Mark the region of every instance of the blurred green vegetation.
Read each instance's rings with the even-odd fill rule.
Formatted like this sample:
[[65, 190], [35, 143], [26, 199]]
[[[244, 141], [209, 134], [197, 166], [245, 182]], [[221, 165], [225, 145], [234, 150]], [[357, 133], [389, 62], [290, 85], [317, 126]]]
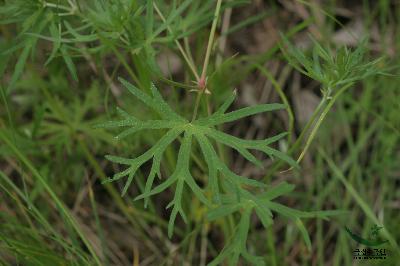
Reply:
[[[182, 194], [182, 207], [187, 211], [188, 221], [177, 220], [173, 237], [168, 239], [167, 230], [170, 211], [164, 209], [174, 196], [173, 190], [150, 198], [148, 208], [133, 199], [143, 192], [151, 165], [146, 164], [136, 173], [134, 185], [121, 197], [124, 182], [103, 183], [125, 167], [105, 160], [104, 154], [113, 154], [131, 159], [153, 146], [164, 134], [160, 131], [143, 131], [117, 141], [114, 137], [118, 131], [95, 128], [98, 124], [115, 119], [117, 106], [143, 120], [154, 119], [154, 112], [138, 103], [116, 78], [123, 77], [149, 95], [150, 82], [154, 83], [172, 108], [187, 119], [191, 119], [196, 97], [196, 77], [193, 72], [200, 73], [214, 16], [216, 1], [73, 0], [0, 0], [0, 72], [1, 76], [0, 137], [0, 263], [10, 265], [205, 265], [218, 256], [238, 230], [239, 216], [231, 215], [212, 221], [206, 219], [207, 208], [186, 188]], [[234, 109], [263, 102], [283, 102], [287, 110], [241, 121], [218, 128], [238, 137], [257, 139], [270, 137], [287, 131], [291, 137], [280, 141], [273, 147], [287, 153], [296, 159], [301, 157], [300, 168], [286, 171], [289, 166], [256, 154], [265, 166], [261, 171], [241, 160], [236, 152], [217, 145], [218, 153], [224, 162], [238, 172], [250, 173], [252, 178], [272, 186], [284, 181], [295, 185], [295, 189], [277, 202], [298, 210], [344, 210], [329, 220], [307, 219], [299, 223], [274, 214], [274, 224], [266, 229], [258, 218], [251, 216], [245, 245], [249, 253], [261, 256], [266, 265], [398, 265], [400, 234], [400, 92], [399, 88], [400, 4], [394, 1], [311, 1], [261, 1], [223, 0], [215, 43], [207, 73], [211, 94], [202, 97], [198, 116], [203, 117], [220, 106], [236, 87], [239, 96]], [[366, 238], [374, 224], [383, 226], [379, 237], [389, 240], [386, 260], [355, 261], [352, 252], [361, 247], [347, 236], [344, 225]], [[307, 114], [307, 122], [301, 123], [302, 112], [313, 107], [313, 101], [298, 102], [308, 92], [320, 103], [325, 97], [334, 97], [330, 90], [339, 80], [345, 80], [350, 84], [335, 100], [328, 110], [319, 125], [317, 119], [321, 113]], [[189, 170], [201, 185], [209, 177], [198, 146], [191, 155], [196, 162]], [[166, 175], [173, 173], [178, 156], [179, 145], [171, 145], [165, 151], [161, 171]], [[364, 61], [358, 59], [361, 42]], [[176, 42], [180, 44], [188, 58], [184, 58]], [[342, 58], [353, 57], [354, 65]], [[289, 40], [279, 44], [282, 35]], [[239, 265], [249, 265], [244, 259]]]

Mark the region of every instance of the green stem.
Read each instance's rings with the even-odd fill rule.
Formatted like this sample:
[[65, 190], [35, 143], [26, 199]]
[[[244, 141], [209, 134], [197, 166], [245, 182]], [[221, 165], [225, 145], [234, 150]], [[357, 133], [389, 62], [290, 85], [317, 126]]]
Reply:
[[313, 113], [311, 117], [307, 123], [294, 144], [290, 150], [290, 153], [294, 152], [300, 145], [304, 138], [306, 134], [309, 130], [310, 128], [315, 122], [321, 112], [322, 109], [325, 105], [327, 100], [324, 96], [321, 101]]
[[196, 97], [194, 109], [193, 114], [191, 120], [192, 122], [196, 119], [200, 103], [201, 97], [203, 93], [201, 90], [197, 95]]
[[277, 92], [282, 101], [286, 106], [286, 108], [288, 115], [289, 122], [288, 131], [289, 133], [288, 142], [290, 145], [292, 137], [294, 126], [294, 114], [292, 109], [286, 96], [283, 91], [281, 86], [279, 83], [268, 70], [259, 64], [255, 63], [256, 68], [264, 75], [268, 78]]
[[207, 88], [206, 81], [206, 75], [210, 57], [212, 48], [212, 45], [214, 40], [216, 28], [219, 16], [222, 0], [218, 0], [214, 15], [213, 21], [209, 37], [208, 42], [205, 58], [202, 71], [201, 77], [197, 80], [199, 87], [199, 91], [196, 100], [193, 113], [192, 120], [193, 121], [196, 119], [200, 102], [202, 96], [204, 92]]
[[[288, 155], [292, 154], [297, 150], [306, 134], [309, 130], [309, 129], [314, 123], [320, 113], [321, 109], [322, 109], [326, 102], [326, 98], [323, 98], [313, 113], [311, 117], [295, 142], [289, 150]], [[267, 179], [281, 167], [286, 163], [280, 159], [272, 168], [269, 175], [266, 176]], [[290, 168], [284, 171], [288, 171], [292, 169], [292, 166], [291, 168]]]
[[[310, 134], [306, 141], [305, 147], [303, 149], [297, 160], [297, 163], [300, 163], [303, 158], [316, 135], [317, 132], [323, 121], [330, 110], [340, 95], [351, 86], [354, 84], [350, 83], [341, 88], [334, 96], [330, 99], [328, 95], [324, 96], [311, 117], [302, 131], [300, 135], [296, 141], [288, 152], [289, 155], [294, 153], [300, 145], [306, 134], [309, 130], [311, 126], [315, 124], [315, 125], [312, 129]], [[275, 172], [285, 163], [280, 160], [272, 169], [269, 175], [266, 176], [266, 178], [270, 178], [271, 174]], [[293, 169], [293, 167], [291, 167], [283, 171], [284, 172], [289, 171]], [[327, 101], [329, 103], [326, 105]]]
[[[175, 42], [184, 59], [188, 65], [191, 70], [197, 81], [201, 79], [200, 78], [198, 74], [195, 66], [193, 61], [191, 59], [192, 57], [187, 55], [185, 51], [180, 43], [176, 38], [175, 41]], [[154, 8], [164, 23], [166, 23], [166, 19], [165, 18], [159, 9], [155, 2], [153, 2], [153, 4]], [[170, 26], [167, 26], [168, 31], [172, 34], [173, 34], [173, 31]]]
[[329, 101], [319, 117], [308, 138], [306, 142], [305, 146], [303, 150], [299, 156], [297, 160], [297, 164], [298, 162], [299, 164], [305, 155], [312, 142], [315, 137], [318, 130], [325, 118], [336, 101], [341, 94], [353, 84], [350, 83], [343, 87], [334, 95], [332, 99], [327, 98], [330, 96], [324, 96], [323, 100], [321, 101], [324, 102]]
[[205, 58], [202, 71], [201, 78], [201, 79], [205, 79], [211, 53], [211, 51], [215, 35], [216, 28], [219, 16], [222, 0], [218, 0], [214, 15], [214, 17], [211, 29], [207, 47]]
[[106, 266], [110, 265], [107, 254], [109, 251], [106, 244], [106, 241], [103, 228], [101, 224], [99, 215], [96, 202], [92, 188], [90, 183], [88, 179], [88, 191], [89, 197], [93, 212], [93, 215], [95, 220], [95, 224], [97, 228], [97, 231], [99, 235], [100, 243], [102, 251], [104, 263]]

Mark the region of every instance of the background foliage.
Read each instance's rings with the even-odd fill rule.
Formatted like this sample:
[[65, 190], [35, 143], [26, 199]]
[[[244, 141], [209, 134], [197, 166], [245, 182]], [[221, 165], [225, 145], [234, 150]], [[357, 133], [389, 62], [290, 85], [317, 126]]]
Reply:
[[[398, 23], [400, 4], [395, 1], [290, 1], [222, 1], [207, 67], [207, 92], [199, 99], [198, 115], [193, 115], [201, 83], [203, 66], [217, 2], [212, 0], [135, 1], [71, 0], [0, 0], [0, 72], [1, 76], [0, 139], [0, 264], [11, 265], [198, 265], [230, 263], [234, 265], [348, 265], [357, 264], [352, 257], [353, 250], [360, 247], [348, 237], [344, 226], [366, 237], [374, 224], [383, 225], [380, 238], [389, 240], [385, 265], [395, 265], [399, 260], [400, 189], [399, 146], [400, 130], [399, 56], [400, 35]], [[372, 266], [383, 261], [368, 261]]]

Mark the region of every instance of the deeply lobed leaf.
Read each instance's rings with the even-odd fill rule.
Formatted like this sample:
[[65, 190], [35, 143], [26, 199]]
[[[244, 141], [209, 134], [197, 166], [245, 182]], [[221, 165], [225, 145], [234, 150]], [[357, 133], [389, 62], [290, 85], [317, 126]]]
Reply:
[[[262, 140], [244, 140], [217, 130], [213, 127], [252, 115], [284, 108], [283, 104], [266, 104], [243, 108], [238, 110], [225, 113], [235, 98], [235, 92], [225, 101], [215, 113], [207, 117], [190, 122], [175, 112], [165, 101], [154, 85], [150, 87], [151, 95], [145, 93], [125, 80], [120, 79], [121, 83], [137, 98], [161, 117], [161, 120], [154, 120], [142, 121], [118, 108], [118, 112], [124, 120], [104, 122], [100, 127], [115, 128], [123, 127], [127, 128], [118, 135], [121, 138], [141, 130], [158, 129], [165, 129], [169, 130], [153, 146], [141, 155], [133, 159], [124, 158], [108, 155], [106, 158], [113, 162], [126, 165], [126, 169], [114, 175], [109, 182], [128, 177], [122, 192], [123, 196], [127, 191], [137, 171], [145, 162], [152, 160], [152, 164], [143, 193], [135, 198], [135, 200], [144, 199], [146, 207], [150, 197], [174, 186], [174, 198], [166, 208], [172, 208], [168, 228], [168, 236], [172, 235], [176, 218], [178, 214], [186, 221], [186, 215], [182, 203], [183, 192], [186, 185], [201, 203], [210, 208], [212, 204], [217, 207], [209, 212], [208, 218], [215, 219], [239, 211], [245, 206], [250, 206], [257, 214], [264, 226], [272, 224], [272, 210], [279, 210], [286, 214], [286, 209], [281, 210], [278, 205], [267, 204], [269, 200], [291, 191], [293, 187], [287, 184], [283, 184], [270, 192], [261, 193], [260, 197], [256, 197], [245, 188], [250, 187], [261, 189], [266, 187], [264, 183], [234, 173], [219, 157], [211, 141], [213, 141], [237, 150], [244, 158], [261, 167], [263, 163], [252, 154], [250, 150], [258, 150], [271, 157], [276, 157], [285, 161], [293, 166], [297, 166], [293, 159], [282, 152], [274, 149], [269, 145], [285, 137], [286, 133]], [[190, 161], [193, 139], [198, 143], [208, 169], [208, 180], [205, 188], [199, 187], [190, 171]], [[168, 146], [182, 135], [176, 166], [172, 174], [155, 187], [153, 185], [156, 175], [161, 178], [161, 168], [162, 156]], [[246, 218], [242, 218], [240, 227], [240, 253], [234, 253], [235, 258], [241, 255], [249, 261], [259, 261], [256, 257], [249, 254], [244, 247], [247, 234]], [[205, 195], [205, 190], [211, 191], [212, 203]]]

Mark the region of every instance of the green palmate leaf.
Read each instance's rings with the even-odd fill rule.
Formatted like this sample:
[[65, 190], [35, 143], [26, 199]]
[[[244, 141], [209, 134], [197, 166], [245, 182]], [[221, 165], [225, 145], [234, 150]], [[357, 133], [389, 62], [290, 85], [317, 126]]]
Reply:
[[[260, 197], [255, 196], [245, 188], [263, 189], [266, 187], [264, 183], [235, 173], [219, 158], [212, 142], [213, 141], [238, 151], [244, 158], [258, 166], [263, 167], [262, 161], [256, 158], [251, 152], [255, 150], [260, 151], [269, 156], [284, 160], [293, 166], [297, 166], [293, 159], [280, 151], [268, 146], [284, 137], [286, 133], [260, 140], [244, 140], [217, 130], [213, 126], [233, 121], [252, 115], [284, 108], [283, 104], [265, 104], [244, 108], [226, 113], [235, 98], [235, 92], [221, 105], [215, 113], [191, 122], [178, 114], [166, 103], [154, 85], [150, 87], [151, 95], [145, 93], [123, 79], [119, 79], [127, 90], [158, 115], [161, 119], [143, 121], [121, 109], [117, 109], [118, 114], [122, 117], [122, 120], [105, 122], [97, 127], [116, 128], [125, 128], [117, 137], [121, 138], [142, 130], [166, 130], [162, 137], [149, 149], [142, 154], [134, 158], [125, 158], [109, 155], [105, 157], [115, 163], [126, 165], [125, 169], [106, 181], [110, 182], [126, 178], [125, 184], [122, 191], [122, 195], [126, 194], [137, 172], [144, 164], [152, 159], [152, 165], [148, 175], [143, 193], [135, 198], [135, 200], [143, 199], [146, 207], [150, 197], [171, 188], [174, 192], [174, 198], [166, 208], [172, 208], [168, 228], [168, 236], [172, 235], [178, 213], [185, 222], [187, 218], [182, 201], [184, 190], [186, 186], [200, 202], [209, 208], [215, 206], [208, 215], [208, 219], [216, 219], [239, 211], [245, 208], [255, 211], [263, 225], [267, 227], [272, 224], [272, 210], [280, 209], [274, 205], [268, 206], [267, 202], [279, 196], [290, 192], [294, 187], [284, 183], [275, 188], [264, 193], [260, 193]], [[241, 255], [250, 262], [260, 262], [259, 258], [249, 254], [246, 250], [245, 246], [248, 230], [249, 217], [246, 212], [239, 224], [239, 230], [233, 247], [227, 247], [215, 262], [232, 255], [229, 260], [235, 263]], [[208, 169], [208, 179], [203, 189], [198, 185], [190, 170], [190, 162], [193, 141], [197, 142]], [[167, 147], [173, 142], [179, 140], [180, 144], [176, 165], [171, 175], [153, 187], [155, 176], [161, 177], [161, 169], [162, 157]], [[204, 194], [211, 194], [211, 203]], [[147, 11], [151, 11], [150, 6]]]
[[[250, 263], [257, 265], [264, 265], [264, 260], [249, 253], [246, 248], [246, 243], [251, 214], [254, 211], [265, 228], [273, 223], [273, 211], [295, 221], [308, 247], [311, 243], [306, 230], [300, 219], [315, 217], [326, 218], [339, 213], [335, 212], [305, 212], [293, 209], [272, 201], [280, 196], [290, 194], [295, 187], [285, 182], [267, 189], [264, 183], [234, 173], [219, 157], [212, 142], [219, 143], [237, 151], [246, 159], [258, 166], [262, 167], [263, 163], [252, 154], [253, 150], [260, 151], [270, 157], [277, 158], [297, 167], [296, 162], [284, 153], [269, 146], [287, 135], [283, 133], [269, 138], [258, 140], [245, 140], [225, 133], [214, 128], [214, 126], [233, 121], [252, 115], [284, 108], [283, 104], [266, 104], [244, 108], [226, 113], [235, 98], [235, 92], [219, 107], [215, 113], [191, 122], [178, 114], [166, 103], [154, 85], [150, 87], [151, 95], [145, 93], [125, 80], [120, 79], [121, 83], [137, 98], [162, 119], [143, 121], [121, 109], [116, 110], [123, 120], [106, 122], [97, 126], [109, 128], [126, 128], [117, 137], [121, 138], [142, 130], [166, 130], [163, 136], [149, 149], [134, 159], [108, 155], [106, 158], [115, 163], [126, 165], [126, 169], [113, 175], [107, 182], [126, 178], [126, 182], [122, 191], [122, 196], [127, 192], [139, 168], [148, 161], [152, 160], [152, 165], [148, 175], [143, 193], [135, 198], [135, 200], [143, 199], [146, 207], [150, 197], [171, 188], [174, 190], [174, 197], [166, 208], [172, 208], [168, 226], [168, 236], [172, 236], [176, 219], [179, 214], [186, 223], [187, 217], [184, 206], [182, 203], [184, 190], [186, 186], [200, 202], [210, 209], [207, 218], [211, 220], [219, 219], [228, 215], [239, 213], [241, 218], [232, 240], [226, 246], [223, 250], [209, 265], [217, 265], [227, 258], [230, 265], [237, 265], [240, 256]], [[204, 188], [200, 187], [191, 173], [190, 161], [193, 141], [197, 141], [208, 170], [208, 179]], [[169, 145], [173, 142], [179, 140], [180, 144], [176, 165], [171, 175], [153, 188], [154, 180], [157, 175], [162, 180], [161, 171], [162, 156]], [[211, 201], [204, 195], [211, 194]], [[253, 192], [249, 191], [250, 186]]]

